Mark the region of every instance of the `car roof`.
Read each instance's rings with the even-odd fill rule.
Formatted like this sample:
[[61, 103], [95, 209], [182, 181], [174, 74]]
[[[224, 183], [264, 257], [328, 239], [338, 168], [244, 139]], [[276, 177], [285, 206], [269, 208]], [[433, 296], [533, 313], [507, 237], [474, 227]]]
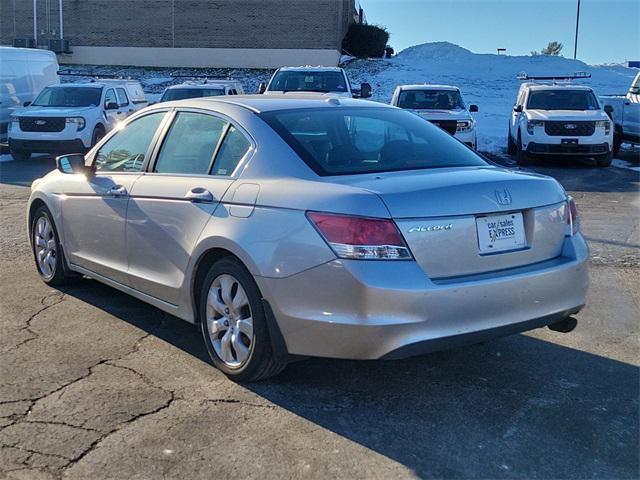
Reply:
[[184, 107], [210, 109], [219, 103], [235, 105], [259, 113], [270, 111], [312, 108], [335, 108], [335, 106], [362, 107], [397, 108], [377, 102], [336, 96], [310, 93], [288, 93], [286, 94], [276, 94], [264, 95], [260, 94], [248, 95], [238, 95], [219, 97], [205, 97], [168, 102], [164, 102], [158, 105], [177, 107]]
[[204, 89], [209, 88], [217, 88], [221, 89], [230, 86], [236, 86], [240, 83], [236, 81], [209, 81], [211, 82], [204, 83], [186, 82], [179, 84], [169, 86], [167, 89], [193, 88], [200, 88]]
[[323, 66], [298, 66], [294, 67], [290, 66], [279, 67], [279, 71], [331, 71], [342, 72], [343, 69], [339, 67]]
[[84, 82], [82, 83], [63, 83], [50, 85], [48, 86], [52, 88], [73, 87], [77, 87], [102, 88], [106, 86], [106, 85], [101, 82]]
[[459, 87], [449, 85], [429, 84], [410, 84], [408, 85], [401, 85], [397, 87], [401, 90], [446, 90], [459, 91]]
[[526, 83], [522, 85], [522, 88], [528, 88], [532, 90], [575, 90], [592, 91], [592, 87], [582, 85], [566, 84], [553, 84], [531, 83]]

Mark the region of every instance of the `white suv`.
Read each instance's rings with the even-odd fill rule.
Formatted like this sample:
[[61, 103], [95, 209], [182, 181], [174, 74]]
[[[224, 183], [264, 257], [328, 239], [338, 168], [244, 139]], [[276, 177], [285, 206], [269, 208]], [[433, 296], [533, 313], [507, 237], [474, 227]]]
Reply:
[[362, 83], [359, 89], [353, 89], [344, 69], [338, 67], [312, 66], [302, 67], [281, 67], [274, 72], [268, 84], [260, 83], [259, 94], [285, 94], [291, 92], [303, 92], [353, 98], [371, 98], [371, 86], [367, 83]]
[[138, 110], [148, 105], [141, 86], [139, 82], [130, 80], [99, 79], [88, 83], [79, 83], [52, 85], [43, 89], [33, 102], [14, 112], [11, 117], [8, 130], [8, 140], [11, 153], [15, 160], [26, 160], [35, 152], [48, 153], [53, 155], [65, 153], [83, 153], [88, 150], [119, 122]]
[[596, 157], [598, 166], [610, 166], [612, 158], [613, 131], [610, 119], [603, 109], [597, 97], [590, 87], [567, 84], [523, 83], [520, 88], [510, 119], [508, 138], [508, 152], [516, 156], [518, 165], [529, 164], [532, 155]]
[[478, 112], [478, 107], [474, 105], [467, 106], [458, 87], [445, 85], [405, 85], [397, 86], [392, 97], [391, 104], [400, 108], [409, 110], [446, 131], [473, 149], [477, 149], [477, 139], [476, 122], [469, 112]]

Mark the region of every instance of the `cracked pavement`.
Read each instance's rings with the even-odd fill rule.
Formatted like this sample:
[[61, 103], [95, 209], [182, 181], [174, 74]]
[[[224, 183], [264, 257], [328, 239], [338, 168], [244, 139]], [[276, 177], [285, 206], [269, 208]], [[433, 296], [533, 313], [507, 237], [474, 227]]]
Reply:
[[638, 331], [640, 258], [638, 172], [614, 168], [603, 170], [580, 166], [536, 166], [534, 170], [557, 177], [575, 197], [582, 216], [582, 227], [592, 249], [590, 298], [575, 331], [565, 335], [542, 329], [464, 348], [394, 362], [359, 362], [312, 359], [291, 364], [283, 374], [267, 382], [241, 385], [229, 381], [210, 364], [196, 328], [88, 278], [62, 290], [51, 289], [38, 279], [27, 242], [24, 209], [31, 181], [52, 167], [52, 159], [36, 158], [28, 162], [0, 163], [0, 326], [0, 478], [17, 479], [293, 478], [472, 478], [638, 478], [639, 412], [638, 396], [640, 352]]

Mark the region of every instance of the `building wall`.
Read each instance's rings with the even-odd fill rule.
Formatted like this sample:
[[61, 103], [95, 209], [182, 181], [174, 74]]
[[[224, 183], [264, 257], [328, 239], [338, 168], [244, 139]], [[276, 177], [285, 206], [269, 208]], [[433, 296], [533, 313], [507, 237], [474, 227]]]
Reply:
[[[237, 49], [236, 54], [249, 49], [277, 50], [308, 50], [309, 57], [322, 58], [313, 52], [331, 51], [333, 57], [339, 56], [342, 40], [353, 17], [354, 0], [63, 0], [64, 37], [71, 40], [72, 48], [79, 54], [66, 59], [73, 63], [92, 60], [92, 52], [113, 52], [113, 47], [145, 47], [179, 49], [223, 49], [217, 52]], [[32, 0], [0, 0], [0, 43], [10, 45], [15, 37], [33, 37], [33, 19]], [[39, 43], [46, 43], [46, 38], [58, 37], [58, 1], [51, 0], [49, 22], [45, 10], [45, 0], [38, 0], [38, 27]], [[124, 59], [135, 50], [123, 49]], [[182, 56], [180, 50], [171, 50], [172, 55]], [[59, 60], [66, 64], [64, 57]]]

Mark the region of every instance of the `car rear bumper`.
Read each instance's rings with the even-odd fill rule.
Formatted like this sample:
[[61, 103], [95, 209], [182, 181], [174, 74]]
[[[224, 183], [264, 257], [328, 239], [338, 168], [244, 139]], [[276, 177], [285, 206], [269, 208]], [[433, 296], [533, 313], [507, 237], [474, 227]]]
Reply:
[[587, 265], [588, 249], [581, 235], [566, 239], [561, 256], [541, 263], [502, 271], [435, 281], [430, 280], [414, 261], [355, 261], [335, 260], [290, 277], [278, 279], [257, 277], [258, 284], [272, 308], [289, 354], [350, 359], [400, 358], [536, 328], [556, 322], [579, 310], [585, 304], [588, 284]]
[[592, 144], [563, 145], [561, 144], [546, 144], [531, 142], [527, 145], [527, 153], [537, 155], [582, 155], [586, 156], [595, 155], [604, 155], [610, 152], [610, 148], [608, 143]]
[[30, 140], [9, 138], [9, 146], [11, 149], [24, 150], [32, 152], [43, 153], [65, 154], [66, 153], [84, 153], [87, 149], [81, 139], [69, 140]]

